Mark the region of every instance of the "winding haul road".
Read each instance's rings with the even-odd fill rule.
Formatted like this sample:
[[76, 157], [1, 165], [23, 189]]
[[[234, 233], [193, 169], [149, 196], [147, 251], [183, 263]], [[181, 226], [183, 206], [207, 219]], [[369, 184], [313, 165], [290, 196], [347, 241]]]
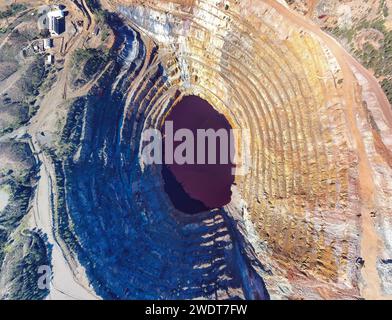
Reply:
[[52, 300], [67, 300], [71, 299], [80, 300], [86, 300], [97, 299], [97, 297], [89, 287], [87, 279], [76, 279], [76, 274], [81, 278], [79, 274], [81, 270], [74, 270], [67, 260], [66, 255], [62, 250], [56, 238], [54, 229], [52, 203], [51, 202], [52, 196], [55, 191], [53, 189], [52, 178], [54, 171], [50, 164], [39, 150], [39, 144], [33, 136], [31, 141], [33, 150], [38, 160], [41, 164], [40, 171], [40, 178], [37, 187], [32, 207], [34, 218], [35, 227], [42, 230], [48, 236], [48, 241], [52, 247], [52, 268], [51, 266], [52, 279], [50, 285], [50, 292], [47, 299]]
[[[55, 177], [55, 171], [53, 165], [48, 157], [46, 157], [42, 150], [41, 144], [37, 138], [45, 126], [46, 119], [53, 113], [56, 106], [55, 102], [61, 103], [62, 87], [65, 87], [67, 79], [64, 70], [59, 77], [63, 86], [55, 86], [53, 90], [45, 96], [38, 112], [32, 119], [28, 132], [31, 137], [30, 146], [40, 166], [40, 176], [32, 206], [33, 215], [32, 226], [42, 230], [48, 237], [48, 241], [52, 247], [52, 255], [51, 266], [52, 279], [50, 285], [50, 292], [46, 299], [61, 300], [67, 300], [71, 299], [80, 300], [88, 300], [99, 299], [89, 284], [84, 268], [75, 260], [76, 258], [68, 256], [69, 254], [64, 248], [65, 245], [59, 237], [55, 224], [52, 199], [56, 199], [56, 192]], [[84, 17], [88, 19], [88, 29], [74, 39], [77, 45], [80, 39], [87, 37], [94, 21], [91, 17], [91, 12], [85, 8], [85, 1], [83, 0], [81, 9]], [[70, 58], [76, 47], [72, 46], [64, 55], [65, 58]]]
[[368, 159], [364, 142], [356, 123], [356, 115], [363, 112], [362, 108], [357, 102], [355, 98], [355, 86], [358, 82], [353, 72], [353, 68], [359, 71], [366, 80], [376, 97], [383, 114], [385, 122], [389, 128], [392, 128], [392, 112], [391, 107], [387, 98], [374, 76], [347, 52], [334, 38], [323, 32], [319, 26], [306, 17], [300, 15], [274, 0], [264, 0], [273, 8], [289, 21], [316, 35], [331, 51], [336, 59], [342, 71], [344, 80], [343, 89], [347, 103], [346, 108], [346, 120], [349, 125], [358, 151], [359, 159], [359, 178], [361, 198], [368, 205], [362, 208], [362, 231], [361, 254], [366, 262], [366, 266], [362, 270], [362, 275], [365, 283], [362, 289], [362, 296], [367, 299], [384, 299], [388, 297], [382, 295], [380, 279], [378, 274], [377, 265], [378, 255], [380, 247], [380, 239], [375, 229], [374, 222], [370, 214], [374, 204], [374, 182], [372, 169]]
[[338, 41], [328, 34], [321, 30], [320, 26], [315, 23], [311, 20], [297, 13], [278, 2], [273, 0], [264, 0], [267, 3], [289, 21], [300, 26], [318, 36], [322, 41], [333, 53], [343, 71], [345, 82], [349, 93], [352, 92], [352, 83], [358, 82], [352, 71], [351, 66], [355, 67], [366, 79], [371, 87], [376, 96], [384, 115], [388, 122], [388, 126], [392, 129], [392, 111], [391, 106], [386, 96], [375, 77], [343, 48]]
[[[348, 123], [359, 154], [359, 165], [361, 196], [364, 201], [370, 204], [369, 208], [364, 208], [362, 214], [362, 225], [363, 235], [361, 249], [362, 255], [366, 262], [366, 266], [363, 270], [363, 277], [366, 285], [363, 289], [363, 297], [368, 298], [382, 298], [379, 278], [376, 266], [378, 255], [378, 236], [375, 230], [370, 213], [371, 205], [374, 201], [374, 186], [372, 170], [366, 152], [366, 148], [356, 123], [356, 115], [362, 111], [355, 98], [354, 84], [358, 82], [353, 72], [353, 68], [359, 71], [366, 80], [374, 93], [382, 111], [387, 126], [392, 129], [392, 115], [391, 106], [374, 76], [357, 61], [333, 38], [321, 30], [319, 26], [306, 17], [294, 12], [276, 0], [264, 0], [273, 8], [289, 21], [316, 35], [331, 51], [337, 59], [344, 76], [343, 90], [347, 100], [346, 117]], [[49, 299], [98, 299], [88, 286], [87, 279], [81, 280], [74, 275], [78, 273], [67, 261], [66, 256], [56, 238], [53, 225], [53, 215], [51, 201], [51, 196], [55, 191], [51, 182], [54, 172], [50, 163], [41, 152], [38, 141], [34, 138], [41, 128], [38, 120], [31, 131], [32, 141], [32, 148], [41, 164], [39, 181], [33, 205], [33, 209], [36, 227], [42, 229], [48, 236], [49, 242], [53, 245], [52, 252], [53, 277]], [[93, 16], [83, 0], [81, 3], [88, 20], [89, 31], [94, 24]], [[53, 104], [43, 105], [37, 116], [37, 120], [53, 108]]]

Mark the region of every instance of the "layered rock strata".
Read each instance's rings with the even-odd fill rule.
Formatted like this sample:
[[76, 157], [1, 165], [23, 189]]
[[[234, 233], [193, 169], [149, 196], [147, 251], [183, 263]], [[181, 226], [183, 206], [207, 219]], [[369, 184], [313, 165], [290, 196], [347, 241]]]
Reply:
[[[63, 294], [76, 299], [81, 297], [119, 299], [326, 299], [389, 298], [392, 293], [392, 239], [391, 235], [392, 189], [392, 112], [387, 99], [373, 77], [331, 38], [305, 17], [290, 11], [283, 1], [138, 0], [75, 0], [73, 10], [83, 12], [86, 29], [75, 36], [61, 53], [64, 59], [55, 72], [54, 84], [42, 98], [42, 108], [27, 126], [6, 138], [27, 140], [31, 149], [27, 191], [19, 200], [23, 210], [11, 210], [9, 197], [0, 222], [11, 221], [14, 225], [0, 234], [6, 241], [17, 226], [30, 224], [42, 230], [18, 230], [19, 241], [0, 250], [2, 265], [11, 271], [0, 274], [1, 297], [42, 297], [47, 291], [27, 295], [19, 289], [20, 278], [11, 261], [21, 261], [21, 256], [32, 265], [51, 264], [54, 273], [49, 295]], [[244, 162], [241, 171], [237, 168], [229, 205], [189, 215], [176, 209], [166, 192], [161, 165], [146, 165], [142, 160], [143, 133], [147, 129], [160, 129], [168, 112], [186, 95], [201, 97], [223, 115], [233, 129], [244, 134], [235, 136], [235, 146]], [[87, 76], [82, 69], [71, 78], [68, 51], [95, 43], [96, 47], [86, 53], [95, 68]], [[113, 42], [106, 41], [104, 45], [90, 35], [97, 20], [111, 30]], [[0, 177], [12, 189], [12, 171]], [[23, 254], [27, 244], [39, 255]], [[58, 119], [60, 133], [49, 130]]]
[[[242, 143], [251, 150], [250, 169], [244, 176], [237, 176], [232, 203], [226, 207], [229, 216], [236, 220], [243, 236], [251, 242], [251, 250], [263, 266], [261, 273], [272, 297], [303, 298], [353, 298], [361, 296], [384, 296], [390, 294], [390, 211], [390, 161], [391, 111], [381, 106], [385, 102], [378, 88], [369, 88], [375, 93], [366, 93], [366, 81], [358, 81], [360, 74], [330, 38], [324, 35], [312, 24], [287, 10], [283, 5], [272, 1], [176, 1], [166, 2], [112, 1], [112, 5], [123, 15], [132, 26], [148, 36], [158, 47], [157, 59], [164, 70], [165, 83], [154, 88], [156, 100], [149, 105], [143, 127], [156, 126], [170, 101], [178, 99], [177, 94], [195, 94], [210, 102], [218, 111], [224, 114], [234, 129], [249, 129], [250, 133]], [[155, 74], [155, 66], [145, 70], [144, 74]]]
[[[175, 209], [164, 189], [160, 166], [142, 166], [139, 160], [142, 132], [147, 127], [158, 127], [163, 115], [182, 94], [180, 90], [172, 88], [159, 58], [158, 47], [135, 30], [114, 19], [110, 24], [116, 29], [117, 39], [112, 52], [113, 60], [97, 84], [86, 97], [77, 99], [71, 107], [63, 133], [62, 142], [73, 146], [63, 162], [53, 155], [58, 178], [57, 182], [60, 192], [57, 204], [57, 226], [59, 233], [70, 253], [74, 253], [85, 268], [88, 276], [97, 294], [104, 298], [152, 299], [197, 298], [238, 298], [261, 299], [269, 297], [262, 279], [243, 250], [244, 241], [225, 209], [204, 212], [194, 216], [188, 216]], [[254, 279], [250, 284], [248, 277]]]

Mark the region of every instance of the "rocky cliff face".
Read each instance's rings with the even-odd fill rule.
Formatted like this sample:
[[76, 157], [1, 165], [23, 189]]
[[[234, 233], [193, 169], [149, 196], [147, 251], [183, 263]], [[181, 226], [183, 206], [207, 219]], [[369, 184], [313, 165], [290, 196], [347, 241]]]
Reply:
[[[392, 154], [392, 112], [387, 99], [375, 79], [330, 37], [309, 20], [291, 11], [279, 1], [208, 1], [158, 1], [116, 0], [95, 2], [76, 1], [93, 26], [97, 15], [113, 33], [113, 39], [94, 73], [72, 89], [67, 88], [67, 61], [58, 75], [58, 83], [64, 86], [63, 100], [55, 102], [56, 116], [38, 120], [29, 130], [34, 154], [41, 164], [36, 203], [44, 201], [47, 189], [48, 224], [37, 222], [53, 245], [54, 288], [58, 286], [62, 260], [71, 268], [70, 278], [77, 283], [68, 293], [80, 294], [80, 285], [95, 297], [123, 299], [238, 299], [327, 299], [388, 298], [392, 293], [392, 217]], [[236, 174], [230, 203], [222, 208], [191, 215], [178, 211], [165, 191], [161, 165], [143, 165], [141, 158], [143, 131], [152, 128], [160, 130], [166, 113], [185, 95], [195, 95], [204, 99], [226, 118], [232, 128], [244, 130], [245, 134], [236, 138], [236, 146], [246, 161], [245, 171]], [[37, 116], [53, 114], [44, 106]], [[50, 123], [58, 124], [58, 131], [49, 131]], [[47, 97], [56, 97], [55, 87]], [[70, 47], [77, 47], [81, 42], [75, 41]]]
[[[57, 183], [63, 191], [59, 196], [61, 203], [57, 208], [59, 234], [85, 267], [88, 276], [97, 294], [105, 298], [157, 299], [194, 298], [267, 298], [268, 294], [262, 280], [243, 251], [244, 240], [226, 209], [206, 212], [196, 216], [187, 216], [175, 210], [164, 190], [159, 166], [142, 167], [139, 161], [140, 139], [145, 126], [156, 126], [165, 112], [181, 94], [179, 90], [171, 87], [168, 77], [159, 58], [158, 47], [138, 32], [114, 18], [109, 23], [116, 30], [117, 38], [111, 54], [112, 60], [105, 73], [86, 97], [80, 98], [72, 104], [62, 136], [62, 143], [73, 146], [64, 156], [66, 160], [62, 162], [53, 156], [60, 174]], [[248, 277], [255, 279], [249, 284]]]
[[175, 93], [200, 95], [226, 116], [233, 128], [248, 128], [251, 132], [245, 142], [251, 150], [251, 168], [246, 176], [236, 176], [235, 198], [227, 207], [228, 215], [237, 221], [239, 229], [263, 267], [262, 275], [272, 296], [292, 298], [351, 298], [369, 294], [389, 294], [389, 248], [388, 235], [390, 231], [390, 148], [391, 110], [379, 91], [344, 54], [334, 43], [311, 24], [288, 16], [292, 14], [282, 6], [271, 1], [259, 2], [241, 2], [177, 1], [169, 2], [151, 1], [142, 6], [136, 1], [114, 1], [120, 13], [134, 26], [140, 29], [159, 45], [158, 56], [170, 84], [168, 97], [152, 105], [147, 125], [153, 125], [165, 109], [164, 100], [175, 98]]

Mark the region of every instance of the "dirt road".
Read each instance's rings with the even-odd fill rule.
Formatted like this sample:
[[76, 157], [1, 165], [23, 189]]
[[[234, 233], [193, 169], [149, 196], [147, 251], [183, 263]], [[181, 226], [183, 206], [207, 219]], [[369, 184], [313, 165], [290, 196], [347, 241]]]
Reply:
[[50, 294], [47, 299], [63, 300], [66, 299], [81, 299], [85, 300], [98, 299], [93, 290], [90, 286], [84, 269], [75, 258], [77, 257], [71, 257], [65, 245], [59, 236], [55, 224], [53, 213], [53, 199], [56, 199], [56, 184], [51, 182], [55, 181], [55, 170], [49, 158], [42, 152], [42, 148], [37, 138], [41, 133], [41, 131], [53, 131], [53, 125], [51, 121], [56, 118], [56, 110], [67, 94], [67, 87], [69, 68], [69, 62], [73, 52], [76, 48], [82, 45], [84, 39], [88, 34], [87, 29], [69, 40], [76, 45], [70, 46], [63, 56], [65, 63], [64, 70], [59, 72], [56, 85], [52, 87], [50, 91], [46, 93], [41, 103], [39, 111], [31, 120], [28, 130], [31, 140], [30, 146], [41, 166], [35, 199], [32, 204], [32, 208], [34, 216], [33, 222], [35, 227], [41, 229], [47, 234], [49, 243], [52, 245], [52, 272], [53, 278], [51, 282]]
[[50, 286], [50, 293], [47, 298], [50, 300], [67, 300], [71, 299], [82, 300], [90, 300], [98, 298], [90, 287], [86, 278], [84, 280], [80, 275], [78, 280], [74, 274], [78, 274], [78, 270], [73, 270], [71, 266], [68, 262], [56, 238], [54, 231], [52, 206], [51, 199], [54, 191], [52, 183], [52, 177], [54, 174], [54, 170], [43, 154], [39, 150], [39, 145], [36, 139], [32, 137], [31, 146], [41, 164], [39, 176], [40, 176], [34, 200], [32, 206], [34, 217], [34, 226], [42, 230], [48, 237], [48, 241], [52, 246], [52, 266], [51, 271], [53, 275]]
[[344, 80], [343, 87], [343, 91], [345, 95], [346, 107], [346, 119], [355, 142], [358, 153], [359, 161], [359, 178], [361, 198], [363, 202], [362, 211], [362, 231], [361, 254], [366, 262], [366, 266], [362, 270], [362, 274], [365, 284], [362, 290], [363, 297], [370, 299], [382, 299], [386, 297], [381, 294], [380, 280], [377, 268], [377, 264], [380, 240], [378, 235], [375, 230], [375, 226], [370, 214], [371, 210], [374, 205], [374, 185], [373, 174], [366, 151], [366, 147], [356, 122], [357, 114], [361, 114], [363, 111], [356, 101], [355, 96], [355, 85], [358, 82], [354, 75], [351, 67], [354, 66], [367, 80], [372, 90], [375, 94], [388, 126], [392, 129], [392, 114], [391, 107], [384, 93], [375, 78], [347, 52], [344, 49], [337, 41], [327, 34], [322, 31], [319, 26], [307, 18], [298, 14], [273, 0], [266, 0], [267, 3], [289, 21], [316, 35], [331, 51], [336, 58], [342, 70]]

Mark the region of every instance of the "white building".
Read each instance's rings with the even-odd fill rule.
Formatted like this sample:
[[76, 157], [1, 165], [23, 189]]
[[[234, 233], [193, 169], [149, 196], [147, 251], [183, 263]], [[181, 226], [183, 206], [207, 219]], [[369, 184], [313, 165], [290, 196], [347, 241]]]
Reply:
[[48, 65], [52, 65], [54, 62], [54, 56], [50, 54], [47, 56], [47, 59], [46, 64]]
[[54, 36], [58, 36], [59, 35], [65, 31], [65, 16], [63, 11], [59, 9], [57, 10], [51, 11], [47, 13], [50, 34]]
[[47, 50], [53, 47], [53, 40], [49, 38], [50, 39], [44, 39], [44, 49]]

